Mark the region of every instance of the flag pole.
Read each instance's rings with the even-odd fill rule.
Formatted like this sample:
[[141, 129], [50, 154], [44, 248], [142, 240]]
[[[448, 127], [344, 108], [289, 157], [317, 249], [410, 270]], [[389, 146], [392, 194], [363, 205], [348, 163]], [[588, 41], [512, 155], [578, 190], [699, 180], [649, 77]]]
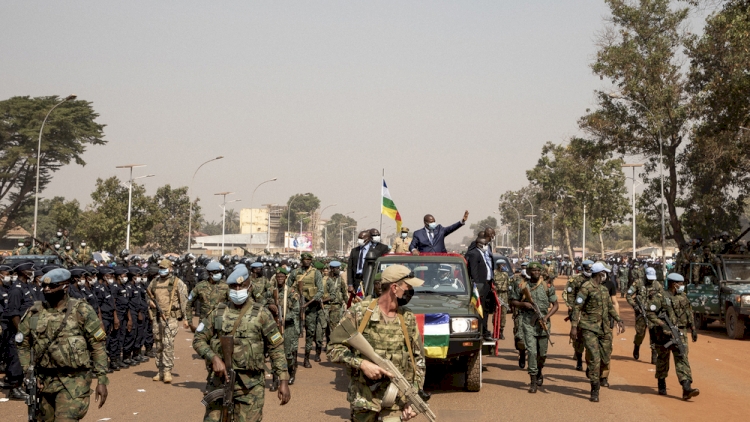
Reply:
[[380, 209], [381, 207], [380, 216], [380, 222], [379, 231], [382, 237], [382, 225], [383, 205], [383, 194], [384, 174], [384, 167], [382, 170], [381, 184], [380, 187], [381, 192]]

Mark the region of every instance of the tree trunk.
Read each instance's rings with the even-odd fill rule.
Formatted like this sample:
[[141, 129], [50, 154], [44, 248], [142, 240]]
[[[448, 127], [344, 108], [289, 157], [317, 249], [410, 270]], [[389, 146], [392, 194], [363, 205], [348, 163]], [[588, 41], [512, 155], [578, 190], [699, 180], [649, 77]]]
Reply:
[[574, 256], [573, 251], [571, 247], [569, 230], [567, 226], [565, 226], [564, 231], [564, 245], [568, 252], [568, 254], [571, 260], [574, 260]]
[[605, 249], [603, 239], [602, 230], [600, 230], [598, 235], [600, 244], [601, 252], [601, 257], [600, 257], [603, 261], [605, 258]]

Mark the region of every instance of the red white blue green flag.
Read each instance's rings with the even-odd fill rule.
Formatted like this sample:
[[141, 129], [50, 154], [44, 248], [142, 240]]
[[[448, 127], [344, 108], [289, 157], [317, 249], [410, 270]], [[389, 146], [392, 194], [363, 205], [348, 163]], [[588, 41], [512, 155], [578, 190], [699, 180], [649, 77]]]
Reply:
[[390, 195], [388, 188], [384, 179], [383, 178], [382, 189], [382, 202], [381, 213], [392, 219], [396, 222], [396, 233], [400, 233], [401, 229], [402, 221], [401, 217]]
[[419, 331], [423, 338], [425, 356], [430, 358], [443, 359], [447, 357], [450, 335], [450, 316], [446, 313], [437, 313], [435, 314], [419, 314], [415, 315], [417, 322]]

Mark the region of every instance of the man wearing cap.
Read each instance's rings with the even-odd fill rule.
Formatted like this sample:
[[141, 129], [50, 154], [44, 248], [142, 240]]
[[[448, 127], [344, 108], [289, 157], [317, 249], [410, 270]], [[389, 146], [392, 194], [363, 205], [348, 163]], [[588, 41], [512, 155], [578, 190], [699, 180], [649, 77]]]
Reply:
[[[519, 309], [508, 302], [511, 305], [514, 325], [513, 330], [515, 347], [519, 354], [519, 360], [518, 364], [521, 369], [525, 368], [526, 364], [526, 349], [520, 329], [520, 323], [518, 319], [519, 313]], [[522, 262], [520, 265], [520, 271], [517, 270], [511, 280], [509, 288], [509, 301], [511, 295], [518, 290], [520, 285], [528, 279], [528, 275], [526, 271], [527, 270], [528, 262]]]
[[328, 313], [329, 331], [327, 334], [327, 342], [330, 341], [330, 333], [338, 324], [342, 318], [344, 309], [348, 298], [347, 284], [340, 275], [341, 266], [341, 262], [337, 261], [330, 261], [329, 266], [330, 270], [327, 290], [329, 294], [330, 298]]
[[330, 270], [322, 261], [316, 261], [312, 263], [316, 270], [321, 271], [323, 289], [320, 302], [321, 306], [318, 317], [318, 326], [316, 329], [316, 338], [320, 340], [320, 344], [324, 347], [323, 342], [328, 339], [328, 329], [329, 331], [328, 323], [329, 313], [328, 313], [330, 298], [330, 294], [328, 289], [328, 285]]
[[305, 354], [303, 365], [306, 368], [311, 368], [309, 356], [313, 346], [316, 350], [316, 356], [315, 361], [320, 362], [320, 356], [322, 352], [322, 338], [316, 337], [316, 331], [318, 327], [318, 319], [321, 308], [320, 302], [324, 291], [322, 279], [322, 274], [316, 268], [312, 266], [312, 255], [304, 251], [301, 255], [301, 266], [291, 271], [287, 279], [287, 285], [297, 289], [300, 294], [302, 303], [300, 317], [305, 328]]
[[[692, 342], [696, 342], [698, 338], [693, 315], [693, 310], [687, 297], [684, 292], [684, 277], [676, 273], [672, 273], [667, 276], [668, 291], [655, 292], [648, 305], [647, 316], [654, 328], [657, 357], [655, 377], [658, 381], [658, 395], [666, 395], [666, 380], [669, 370], [670, 350], [674, 357], [675, 370], [683, 390], [682, 399], [687, 400], [698, 395], [700, 390], [692, 388], [692, 377], [690, 365], [688, 359], [688, 352], [687, 329], [691, 331]], [[669, 347], [665, 346], [674, 339], [671, 331], [663, 318], [669, 318], [670, 322], [678, 328], [681, 342], [686, 346], [684, 355], [680, 353], [678, 348], [673, 344]]]
[[579, 328], [584, 340], [586, 351], [587, 374], [591, 384], [591, 392], [590, 401], [598, 403], [600, 386], [608, 387], [609, 365], [612, 346], [612, 328], [610, 328], [610, 317], [617, 322], [618, 334], [625, 332], [625, 327], [612, 302], [608, 289], [601, 284], [608, 276], [610, 271], [600, 261], [591, 266], [592, 277], [582, 285], [576, 297], [571, 322], [570, 338], [575, 341], [579, 334]]
[[[548, 341], [551, 331], [550, 319], [558, 310], [557, 298], [554, 286], [548, 286], [541, 277], [542, 265], [538, 262], [530, 262], [527, 269], [530, 279], [520, 283], [510, 296], [511, 305], [519, 309], [518, 323], [519, 323], [519, 335], [523, 338], [528, 358], [528, 372], [530, 376], [530, 393], [536, 393], [537, 387], [543, 384], [543, 377], [542, 373], [546, 360]], [[547, 331], [544, 330], [534, 309], [535, 304], [545, 319]]]
[[3, 336], [5, 343], [7, 357], [6, 380], [11, 389], [8, 398], [15, 400], [24, 400], [27, 396], [20, 387], [23, 376], [16, 341], [21, 318], [34, 303], [31, 287], [28, 283], [32, 280], [34, 272], [33, 265], [31, 261], [18, 264], [13, 270], [16, 276], [16, 281], [11, 280], [11, 285], [8, 291], [8, 305], [3, 314], [3, 318], [7, 323], [7, 329]]
[[132, 267], [131, 271], [135, 274], [133, 278], [134, 286], [134, 297], [137, 297], [139, 304], [137, 311], [139, 316], [136, 321], [137, 327], [137, 335], [135, 341], [134, 347], [131, 354], [131, 359], [141, 362], [147, 362], [149, 358], [143, 349], [148, 332], [148, 327], [150, 319], [148, 315], [149, 308], [148, 303], [149, 302], [146, 293], [146, 283], [145, 270], [139, 267]]
[[229, 288], [227, 284], [223, 282], [224, 278], [223, 276], [224, 268], [219, 262], [212, 260], [206, 266], [206, 270], [208, 274], [208, 279], [199, 282], [189, 294], [186, 309], [187, 314], [184, 324], [185, 328], [190, 328], [192, 332], [195, 332], [196, 326], [193, 322], [193, 305], [196, 301], [199, 302], [199, 313], [198, 318], [199, 322], [208, 316], [210, 311], [219, 304], [226, 301]]
[[656, 352], [653, 340], [652, 324], [647, 320], [647, 316], [638, 309], [645, 309], [647, 304], [655, 293], [663, 291], [662, 285], [655, 281], [657, 277], [654, 268], [648, 267], [645, 272], [645, 281], [637, 280], [630, 287], [627, 292], [626, 300], [634, 309], [636, 316], [636, 334], [634, 338], [634, 345], [633, 358], [639, 360], [639, 349], [645, 337], [646, 329], [649, 328], [649, 336], [651, 352], [651, 363], [656, 365]]
[[114, 270], [108, 266], [98, 267], [97, 273], [99, 278], [100, 290], [100, 296], [99, 300], [102, 323], [107, 337], [106, 344], [106, 348], [109, 359], [109, 368], [112, 372], [121, 370], [116, 352], [117, 348], [117, 335], [120, 328], [120, 318], [117, 311], [117, 306], [115, 298], [112, 292], [115, 282]]
[[422, 286], [425, 282], [414, 277], [407, 267], [396, 264], [388, 267], [382, 273], [382, 293], [377, 299], [367, 300], [355, 304], [345, 312], [340, 324], [333, 330], [328, 348], [328, 354], [332, 362], [344, 364], [350, 379], [347, 398], [350, 403], [351, 421], [390, 421], [409, 420], [417, 415], [411, 407], [400, 399], [396, 399], [393, 403], [384, 403], [383, 399], [390, 384], [389, 380], [390, 374], [363, 357], [360, 352], [348, 345], [347, 340], [358, 331], [383, 358], [391, 361], [405, 378], [417, 389], [421, 389], [424, 383], [425, 369], [425, 361], [421, 339], [414, 314], [405, 306], [413, 296], [414, 288]]
[[140, 274], [140, 267], [131, 266], [127, 268], [125, 288], [127, 289], [129, 298], [128, 307], [128, 312], [131, 323], [131, 327], [125, 334], [123, 345], [123, 362], [130, 366], [139, 365], [141, 361], [136, 346], [138, 338], [141, 335], [140, 330], [144, 329], [143, 324], [144, 316], [141, 312], [142, 304], [139, 286], [137, 285], [136, 280]]
[[493, 275], [493, 288], [497, 294], [499, 299], [505, 304], [496, 309], [496, 312], [499, 312], [501, 316], [500, 337], [501, 341], [505, 339], [504, 334], [504, 328], [506, 324], [506, 314], [509, 309], [507, 308], [509, 299], [510, 278], [506, 270], [506, 265], [504, 261], [500, 259], [495, 261], [495, 269]]
[[400, 232], [399, 237], [394, 240], [392, 249], [393, 253], [410, 253], [409, 246], [412, 240], [409, 236], [409, 228], [405, 227], [402, 227]]
[[250, 264], [250, 273], [252, 289], [252, 295], [254, 300], [264, 305], [268, 306], [272, 313], [272, 314], [276, 315], [276, 307], [274, 302], [273, 293], [274, 286], [272, 282], [263, 275], [263, 269], [264, 265], [260, 262], [257, 261]]
[[446, 253], [445, 238], [446, 237], [460, 228], [465, 224], [470, 213], [466, 210], [462, 219], [456, 223], [446, 227], [436, 223], [435, 218], [429, 214], [425, 215], [423, 219], [424, 224], [424, 228], [418, 230], [414, 232], [413, 238], [409, 246], [410, 251], [415, 255], [419, 255], [419, 253]]
[[92, 252], [90, 248], [85, 241], [81, 241], [79, 247], [74, 251], [74, 255], [78, 263], [82, 265], [86, 265], [92, 258]]
[[113, 268], [114, 282], [110, 284], [110, 293], [114, 299], [117, 318], [120, 322], [117, 329], [112, 333], [112, 337], [114, 337], [110, 358], [114, 358], [120, 368], [129, 368], [130, 364], [124, 361], [123, 356], [123, 352], [127, 333], [132, 330], [133, 324], [129, 310], [129, 304], [131, 296], [131, 292], [126, 288], [128, 268], [120, 267]]
[[[22, 318], [16, 338], [21, 365], [26, 372], [30, 365], [35, 365], [39, 388], [40, 410], [39, 420], [48, 421], [54, 420], [61, 421], [80, 420], [86, 415], [89, 407], [92, 375], [97, 378], [98, 384], [95, 389], [95, 399], [101, 409], [107, 398], [107, 386], [109, 382], [106, 375], [107, 359], [105, 348], [106, 335], [94, 310], [86, 301], [70, 298], [67, 294], [71, 276], [67, 269], [54, 269], [44, 275], [43, 281], [45, 301], [36, 303]], [[32, 348], [35, 361], [31, 362]]]
[[171, 372], [174, 366], [174, 339], [178, 330], [178, 321], [182, 321], [187, 313], [186, 307], [187, 303], [187, 287], [180, 279], [172, 274], [173, 263], [167, 259], [162, 259], [159, 264], [158, 276], [153, 279], [148, 288], [148, 296], [152, 299], [151, 308], [157, 310], [157, 304], [161, 312], [158, 317], [154, 311], [154, 334], [156, 358], [158, 373], [152, 380], [167, 383], [172, 383], [172, 376]]
[[[283, 323], [284, 352], [286, 356], [287, 364], [289, 375], [289, 385], [293, 385], [296, 378], [297, 362], [297, 353], [299, 345], [300, 329], [300, 297], [297, 289], [291, 287], [286, 285], [286, 281], [289, 271], [284, 267], [280, 267], [274, 278], [276, 283], [275, 289], [279, 298], [279, 311], [280, 319]], [[271, 386], [278, 390], [278, 377], [274, 378], [275, 384]]]
[[[565, 289], [564, 297], [568, 310], [568, 319], [573, 326], [572, 315], [576, 298], [581, 287], [584, 283], [590, 280], [592, 275], [591, 266], [595, 263], [587, 259], [582, 262], [581, 272], [568, 280]], [[583, 371], [582, 361], [585, 348], [582, 334], [579, 329], [578, 334], [573, 342], [574, 356], [576, 363], [575, 369], [579, 371]]]
[[[281, 405], [287, 404], [291, 397], [288, 385], [289, 376], [284, 349], [284, 340], [270, 311], [253, 300], [249, 291], [251, 287], [248, 271], [244, 264], [237, 264], [225, 282], [229, 285], [228, 301], [219, 305], [211, 312], [210, 317], [201, 321], [196, 330], [193, 342], [193, 349], [204, 359], [211, 362], [213, 373], [208, 392], [223, 388], [227, 373], [223, 360], [220, 339], [224, 336], [233, 337], [234, 343], [232, 363], [236, 375], [233, 401], [236, 421], [261, 421], [265, 390], [265, 376], [264, 351], [268, 352], [272, 369], [272, 374], [279, 382], [277, 395]], [[222, 403], [217, 400], [206, 405], [204, 421], [221, 421]]]

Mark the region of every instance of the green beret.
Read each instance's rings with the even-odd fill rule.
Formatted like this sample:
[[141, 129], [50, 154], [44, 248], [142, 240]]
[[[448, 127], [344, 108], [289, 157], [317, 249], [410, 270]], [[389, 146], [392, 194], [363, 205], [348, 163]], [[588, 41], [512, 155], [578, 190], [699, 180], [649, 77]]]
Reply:
[[539, 269], [537, 270], [542, 270], [542, 267], [540, 263], [535, 261], [534, 262], [530, 262], [527, 267], [528, 270]]
[[304, 252], [300, 254], [300, 259], [313, 259], [312, 253]]
[[277, 272], [278, 273], [282, 273], [286, 275], [290, 274], [289, 273], [289, 271], [284, 267], [280, 267]]
[[316, 261], [311, 265], [318, 270], [322, 270], [327, 266], [322, 262], [320, 261]]

